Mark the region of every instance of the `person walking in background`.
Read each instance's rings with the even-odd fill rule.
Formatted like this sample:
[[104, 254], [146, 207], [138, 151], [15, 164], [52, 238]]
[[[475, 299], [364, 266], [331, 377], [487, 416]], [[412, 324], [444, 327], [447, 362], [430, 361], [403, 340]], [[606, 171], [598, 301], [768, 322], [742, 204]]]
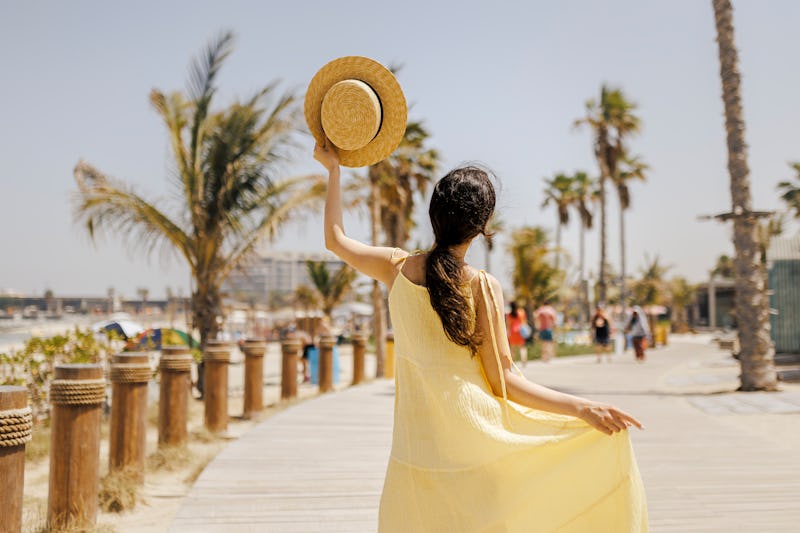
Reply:
[[296, 335], [303, 345], [302, 358], [301, 358], [303, 382], [305, 383], [310, 381], [310, 377], [309, 364], [311, 351], [315, 348], [312, 337], [306, 330], [298, 330]]
[[594, 347], [597, 358], [597, 363], [602, 363], [603, 354], [606, 354], [608, 362], [611, 362], [610, 340], [611, 334], [611, 329], [610, 322], [606, 314], [602, 305], [598, 305], [590, 321]]
[[555, 310], [548, 301], [546, 303], [535, 310], [534, 315], [535, 323], [541, 345], [541, 357], [543, 362], [549, 362], [555, 355], [555, 347], [553, 331], [557, 320], [557, 314]]
[[525, 311], [513, 300], [510, 304], [510, 311], [506, 316], [506, 326], [508, 334], [508, 339], [512, 354], [513, 359], [521, 361], [524, 367], [527, 361], [526, 336], [522, 334], [525, 332], [525, 328], [529, 328]]
[[626, 332], [632, 336], [632, 342], [635, 352], [636, 362], [644, 362], [645, 358], [645, 354], [646, 340], [649, 335], [649, 328], [647, 322], [647, 318], [643, 310], [640, 306], [634, 306], [631, 318], [626, 328]]

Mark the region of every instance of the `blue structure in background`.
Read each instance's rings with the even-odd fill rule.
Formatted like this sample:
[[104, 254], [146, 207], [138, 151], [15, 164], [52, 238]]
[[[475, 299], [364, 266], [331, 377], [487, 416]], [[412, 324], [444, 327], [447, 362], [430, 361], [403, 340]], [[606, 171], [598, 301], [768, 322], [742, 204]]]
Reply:
[[775, 346], [776, 353], [800, 353], [800, 236], [784, 238], [773, 238], [767, 253], [770, 295], [770, 307], [776, 310], [777, 314], [771, 314], [770, 318], [772, 338]]
[[[310, 379], [312, 384], [319, 384], [319, 350], [317, 347], [309, 348], [309, 361]], [[333, 384], [338, 384], [340, 371], [338, 346], [333, 346]]]

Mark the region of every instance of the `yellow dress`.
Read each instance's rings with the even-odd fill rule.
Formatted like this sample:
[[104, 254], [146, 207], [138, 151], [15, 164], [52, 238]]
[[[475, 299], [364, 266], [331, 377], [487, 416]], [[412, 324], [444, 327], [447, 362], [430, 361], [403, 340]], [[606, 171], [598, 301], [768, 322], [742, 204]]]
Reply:
[[[638, 532], [647, 531], [647, 515], [644, 491], [627, 430], [608, 437], [577, 418], [530, 409], [492, 394], [478, 357], [447, 339], [439, 318], [430, 303], [427, 289], [415, 284], [399, 273], [388, 298], [394, 331], [396, 364], [396, 389], [392, 448], [380, 504], [379, 529], [381, 533], [465, 532], [526, 533], [561, 531], [601, 533]], [[482, 274], [481, 284], [485, 298], [487, 284]]]

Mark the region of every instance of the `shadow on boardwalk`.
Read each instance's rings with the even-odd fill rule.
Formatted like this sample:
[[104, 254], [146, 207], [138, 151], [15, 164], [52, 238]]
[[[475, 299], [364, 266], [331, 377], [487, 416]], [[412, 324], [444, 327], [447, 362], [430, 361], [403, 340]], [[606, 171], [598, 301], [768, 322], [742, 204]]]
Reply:
[[[613, 364], [596, 365], [591, 357], [574, 357], [550, 364], [532, 363], [524, 370], [531, 380], [619, 405], [642, 419], [648, 430], [631, 434], [649, 497], [651, 531], [797, 531], [800, 511], [795, 499], [800, 492], [800, 463], [795, 456], [800, 440], [800, 387], [788, 385], [784, 392], [765, 394], [723, 392], [735, 389], [738, 367], [722, 352], [699, 342], [678, 342], [665, 349], [650, 352], [646, 365], [633, 364], [629, 355], [618, 356]], [[376, 529], [378, 504], [391, 441], [393, 383], [381, 380], [299, 404], [265, 421], [223, 451], [201, 475], [174, 520], [170, 531], [370, 532]]]

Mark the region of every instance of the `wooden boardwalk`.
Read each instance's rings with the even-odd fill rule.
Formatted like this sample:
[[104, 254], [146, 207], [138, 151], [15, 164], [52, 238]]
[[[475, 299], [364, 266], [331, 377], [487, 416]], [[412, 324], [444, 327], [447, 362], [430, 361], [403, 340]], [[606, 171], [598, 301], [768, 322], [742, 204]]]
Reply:
[[170, 532], [231, 532], [235, 531], [272, 532], [335, 532], [372, 531], [376, 529], [378, 504], [390, 448], [394, 389], [393, 382], [382, 380], [301, 403], [274, 416], [228, 446], [201, 475], [178, 513]]
[[[542, 383], [617, 404], [640, 417], [648, 430], [631, 434], [648, 494], [651, 532], [722, 532], [733, 531], [778, 532], [800, 531], [800, 459], [800, 388], [795, 386], [774, 394], [710, 393], [734, 387], [738, 370], [723, 353], [700, 343], [683, 343], [650, 353], [647, 364], [636, 365], [626, 355], [611, 364], [596, 365], [591, 358], [572, 358], [547, 365], [536, 363], [527, 366], [526, 375]], [[178, 532], [253, 531], [276, 532], [368, 532], [376, 530], [378, 504], [390, 445], [393, 383], [378, 381], [301, 403], [269, 419], [226, 448], [201, 475], [169, 529]]]

